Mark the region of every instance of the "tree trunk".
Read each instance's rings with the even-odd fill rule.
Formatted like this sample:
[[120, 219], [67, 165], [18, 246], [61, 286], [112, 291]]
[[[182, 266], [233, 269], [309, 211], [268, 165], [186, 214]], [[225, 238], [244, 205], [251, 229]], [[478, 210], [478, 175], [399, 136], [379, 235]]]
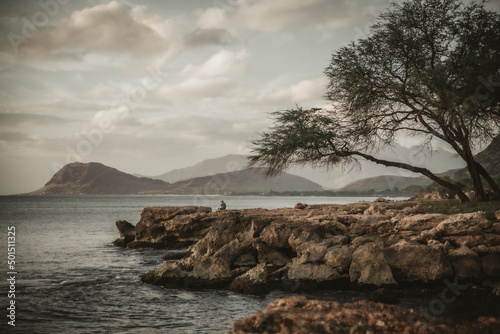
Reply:
[[405, 163], [397, 162], [390, 161], [376, 158], [370, 155], [361, 152], [353, 151], [345, 154], [347, 156], [356, 155], [364, 158], [367, 160], [389, 167], [393, 167], [405, 169], [413, 172], [422, 174], [426, 176], [438, 184], [456, 193], [462, 203], [470, 200], [467, 195], [463, 192], [461, 188], [454, 184], [446, 181], [440, 178], [434, 174], [429, 170], [425, 168], [413, 166]]
[[467, 168], [470, 176], [471, 181], [472, 181], [475, 194], [475, 199], [479, 201], [488, 201], [488, 196], [485, 191], [478, 168], [477, 169], [477, 164], [471, 151], [467, 150], [465, 153], [464, 161], [465, 160], [467, 164]]
[[499, 187], [490, 175], [484, 168], [482, 165], [476, 162], [476, 167], [479, 173], [486, 181], [490, 186], [494, 193], [496, 193], [499, 198], [500, 196], [500, 189]]

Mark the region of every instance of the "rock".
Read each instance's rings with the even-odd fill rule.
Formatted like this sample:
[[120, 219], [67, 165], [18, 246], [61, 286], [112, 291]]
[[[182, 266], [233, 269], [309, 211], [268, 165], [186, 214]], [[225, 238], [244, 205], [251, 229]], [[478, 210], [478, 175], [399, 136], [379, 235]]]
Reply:
[[453, 268], [458, 279], [474, 279], [478, 278], [481, 273], [481, 266], [479, 256], [474, 252], [465, 246], [463, 246], [457, 249], [450, 250], [447, 256]]
[[184, 248], [195, 243], [203, 237], [211, 224], [211, 220], [201, 218], [205, 218], [207, 213], [211, 213], [211, 208], [191, 206], [192, 207], [159, 207], [145, 208], [141, 214], [141, 218], [135, 229], [135, 240], [126, 246], [130, 248], [143, 248], [147, 247], [160, 248]]
[[328, 249], [326, 253], [324, 258], [326, 264], [332, 267], [342, 274], [344, 273], [348, 273], [352, 258], [353, 248], [346, 246], [337, 246]]
[[265, 227], [260, 234], [260, 239], [270, 247], [279, 248], [290, 248], [290, 245], [288, 241], [293, 230], [294, 230], [294, 226], [290, 224], [278, 222], [273, 222]]
[[480, 318], [473, 322], [454, 324], [439, 318], [429, 319], [428, 316], [412, 309], [406, 309], [401, 307], [363, 300], [351, 303], [342, 303], [331, 301], [310, 300], [303, 296], [295, 296], [276, 300], [267, 306], [265, 310], [241, 320], [236, 321], [233, 326], [233, 334], [284, 333], [321, 333], [325, 334], [344, 333], [358, 334], [379, 333], [405, 333], [409, 334], [430, 333], [440, 333], [447, 334], [458, 333], [462, 334], [489, 333], [495, 333], [500, 327], [500, 320], [493, 318]]
[[328, 281], [337, 279], [341, 276], [338, 271], [332, 267], [325, 264], [299, 263], [293, 262], [288, 271], [288, 278], [291, 279], [305, 280], [324, 281]]
[[357, 282], [361, 284], [366, 284], [380, 286], [384, 285], [397, 284], [396, 280], [394, 278], [390, 267], [385, 259], [383, 251], [374, 243], [367, 243], [356, 249], [352, 255], [352, 262], [349, 271], [349, 275], [352, 282]]
[[294, 208], [294, 209], [299, 210], [303, 210], [307, 208], [308, 206], [307, 204], [299, 203], [297, 203]]
[[295, 229], [290, 235], [288, 241], [289, 245], [295, 250], [301, 245], [305, 243], [305, 242], [312, 241], [318, 242], [321, 240], [320, 236], [315, 233], [311, 230], [307, 230]]
[[267, 270], [265, 264], [262, 263], [249, 270], [244, 274], [237, 277], [230, 283], [229, 288], [230, 290], [241, 293], [259, 294], [263, 294], [268, 292], [267, 285]]
[[376, 204], [372, 204], [369, 208], [365, 210], [363, 214], [366, 215], [381, 215], [385, 213], [385, 209], [381, 206]]
[[198, 279], [207, 280], [213, 280], [220, 279], [224, 280], [231, 277], [231, 273], [229, 265], [227, 262], [219, 258], [213, 257], [205, 257], [194, 262], [193, 266], [193, 270], [190, 274], [190, 276]]
[[496, 220], [500, 220], [500, 210], [499, 210], [495, 212], [495, 216]]
[[398, 282], [431, 282], [452, 276], [454, 273], [453, 268], [440, 249], [402, 240], [396, 244], [390, 247], [385, 250], [385, 257], [389, 265], [392, 269], [394, 276]]
[[414, 214], [416, 215], [406, 216], [395, 224], [396, 229], [400, 230], [419, 231], [431, 229], [435, 227], [442, 221], [446, 218], [446, 215], [440, 214]]
[[248, 254], [244, 254], [239, 257], [234, 261], [233, 266], [238, 267], [254, 267], [257, 263], [254, 256], [252, 254], [246, 253]]
[[324, 257], [329, 246], [331, 245], [329, 241], [318, 242], [311, 241], [307, 242], [297, 247], [296, 251], [297, 253], [297, 259], [299, 263], [313, 263], [324, 262]]
[[266, 245], [262, 243], [257, 243], [255, 248], [258, 252], [258, 257], [259, 263], [270, 264], [281, 267], [291, 262], [291, 260], [286, 256], [279, 251], [275, 249], [271, 248]]
[[487, 253], [483, 255], [482, 255], [480, 259], [482, 268], [485, 273], [489, 276], [493, 277], [498, 278], [500, 277], [500, 254], [496, 253]]
[[421, 235], [422, 240], [434, 239], [438, 239], [444, 236], [473, 235], [479, 235], [485, 230], [491, 227], [492, 223], [487, 220], [483, 212], [476, 212], [472, 213], [460, 214], [453, 215], [446, 219], [430, 230], [422, 232]]
[[[170, 262], [142, 276], [143, 281], [174, 288], [223, 288], [245, 293], [261, 293], [277, 289], [288, 291], [301, 291], [340, 287], [403, 285], [430, 286], [443, 279], [455, 277], [468, 283], [485, 287], [484, 280], [498, 281], [500, 276], [500, 239], [492, 222], [487, 221], [482, 212], [454, 215], [426, 214], [415, 202], [405, 203], [382, 202], [341, 205], [309, 205], [303, 209], [285, 209], [267, 210], [261, 209], [233, 210], [213, 214], [209, 208], [191, 207], [175, 208], [145, 208], [134, 231], [135, 239], [126, 247], [152, 247], [184, 250], [165, 257]], [[133, 226], [120, 222], [120, 238], [131, 238]], [[383, 208], [384, 215], [362, 215], [370, 206]], [[414, 213], [410, 216], [403, 212], [406, 204]]]
[[186, 276], [186, 271], [182, 270], [177, 262], [165, 262], [160, 267], [141, 276], [141, 281], [152, 284], [161, 285], [168, 287], [184, 287], [184, 280]]
[[119, 220], [120, 221], [116, 221], [116, 225], [119, 231], [120, 236], [119, 239], [115, 240], [114, 243], [115, 246], [124, 247], [126, 247], [127, 244], [135, 239], [135, 226], [128, 222]]

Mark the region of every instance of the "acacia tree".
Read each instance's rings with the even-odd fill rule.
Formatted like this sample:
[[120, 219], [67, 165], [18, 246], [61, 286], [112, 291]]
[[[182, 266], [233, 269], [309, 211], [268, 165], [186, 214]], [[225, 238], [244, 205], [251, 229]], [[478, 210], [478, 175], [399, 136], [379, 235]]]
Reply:
[[394, 145], [400, 135], [418, 136], [428, 149], [439, 140], [447, 144], [465, 161], [478, 200], [488, 199], [483, 184], [483, 178], [499, 196], [500, 189], [488, 172], [475, 160], [473, 153], [475, 145], [487, 143], [500, 132], [500, 14], [485, 9], [485, 1], [466, 5], [456, 0], [411, 0], [398, 4], [393, 4], [388, 11], [380, 15], [369, 36], [341, 48], [332, 55], [332, 61], [325, 71], [329, 79], [326, 95], [332, 106], [330, 110], [316, 109], [305, 110], [300, 108], [275, 113], [275, 126], [254, 142], [249, 164], [269, 167], [267, 175], [275, 175], [293, 163], [313, 163], [327, 166], [362, 158], [382, 165], [401, 168], [425, 175], [437, 183], [455, 192], [462, 201], [468, 201], [467, 197], [459, 187], [438, 177], [428, 169], [399, 162], [383, 160], [376, 157], [377, 151], [386, 146]]

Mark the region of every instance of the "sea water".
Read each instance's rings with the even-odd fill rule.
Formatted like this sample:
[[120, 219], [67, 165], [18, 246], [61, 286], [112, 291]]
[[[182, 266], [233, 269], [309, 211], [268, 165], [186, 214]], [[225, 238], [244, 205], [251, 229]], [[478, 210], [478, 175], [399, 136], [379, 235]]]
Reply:
[[[142, 283], [139, 276], [159, 266], [167, 250], [132, 250], [115, 247], [112, 243], [119, 235], [115, 225], [116, 220], [126, 220], [136, 225], [144, 207], [163, 206], [205, 205], [216, 209], [223, 198], [229, 209], [293, 207], [298, 202], [309, 204], [344, 203], [375, 200], [372, 198], [300, 197], [270, 197], [248, 196], [222, 197], [212, 196], [97, 196], [40, 197], [0, 197], [0, 275], [1, 281], [0, 333], [221, 333], [231, 330], [233, 322], [263, 309], [271, 300], [290, 295], [277, 291], [262, 297], [244, 295], [222, 290], [190, 291], [164, 288]], [[360, 293], [338, 292], [327, 292], [328, 298], [350, 300], [360, 299]], [[8, 229], [15, 228], [15, 239], [13, 244], [8, 242]], [[8, 256], [15, 257], [14, 268], [8, 269]], [[14, 255], [7, 249], [13, 245], [15, 249]], [[8, 316], [14, 311], [14, 323]], [[15, 310], [8, 310], [13, 301]], [[8, 279], [14, 276], [14, 286]], [[10, 295], [13, 286], [15, 296]]]

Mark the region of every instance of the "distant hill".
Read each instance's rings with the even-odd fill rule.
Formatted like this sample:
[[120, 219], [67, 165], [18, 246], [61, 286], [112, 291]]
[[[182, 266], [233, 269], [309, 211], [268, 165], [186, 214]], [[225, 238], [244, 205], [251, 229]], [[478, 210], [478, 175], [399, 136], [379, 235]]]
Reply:
[[428, 185], [432, 183], [430, 179], [423, 177], [410, 177], [387, 175], [380, 176], [372, 177], [355, 181], [337, 190], [341, 191], [360, 192], [372, 190], [378, 191], [382, 191], [388, 189], [392, 190], [395, 188], [402, 190], [410, 186], [418, 186], [423, 187]]
[[137, 177], [99, 163], [72, 163], [65, 166], [55, 174], [45, 186], [31, 193], [33, 195], [117, 195], [140, 194], [251, 194], [267, 194], [272, 191], [278, 192], [289, 191], [319, 191], [324, 190], [321, 186], [304, 178], [284, 173], [272, 179], [265, 179], [262, 169], [248, 169], [226, 173], [219, 173], [211, 176], [207, 176], [171, 183], [144, 177]]
[[42, 188], [31, 193], [35, 195], [67, 195], [90, 194], [94, 195], [115, 194], [119, 195], [158, 192], [165, 192], [170, 190], [172, 186], [165, 182], [144, 177], [140, 178], [125, 173], [118, 170], [99, 163], [82, 163], [75, 162], [66, 165], [54, 175], [48, 183]]
[[229, 194], [240, 194], [245, 193], [266, 194], [272, 192], [299, 192], [320, 191], [324, 190], [320, 185], [304, 178], [286, 173], [283, 173], [275, 177], [268, 179], [264, 177], [264, 169], [258, 168], [253, 168], [226, 173], [220, 173], [210, 176], [200, 177], [178, 182], [174, 184], [176, 193], [189, 193], [218, 194], [224, 193]]
[[247, 167], [247, 161], [245, 156], [241, 155], [227, 155], [222, 157], [202, 161], [190, 167], [176, 169], [160, 175], [151, 177], [151, 178], [160, 180], [171, 183], [194, 178], [199, 177], [214, 175], [218, 173], [223, 173], [246, 169]]

